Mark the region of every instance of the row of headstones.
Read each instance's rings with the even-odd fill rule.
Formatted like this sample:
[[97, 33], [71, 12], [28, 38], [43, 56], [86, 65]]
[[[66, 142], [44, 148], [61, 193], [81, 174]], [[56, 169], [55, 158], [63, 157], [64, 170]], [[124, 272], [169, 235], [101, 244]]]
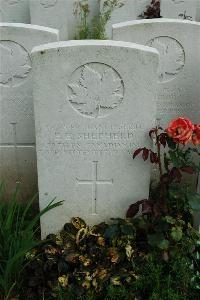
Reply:
[[[91, 27], [93, 21], [100, 15], [100, 11], [103, 12], [108, 7], [106, 4], [107, 0], [35, 0], [0, 0], [1, 6], [0, 22], [9, 22], [30, 23], [37, 25], [45, 26], [58, 29], [60, 33], [60, 39], [63, 40], [74, 39], [78, 34], [79, 28], [81, 25], [81, 12], [79, 4], [83, 4], [88, 3], [89, 7], [89, 22]], [[133, 19], [137, 19], [140, 14], [145, 10], [146, 6], [150, 4], [151, 0], [116, 0], [116, 9], [112, 13], [111, 19], [106, 28], [106, 32], [109, 37], [111, 34], [111, 24], [114, 23]], [[114, 3], [115, 1], [110, 1]], [[118, 3], [123, 5], [118, 5]]]
[[[90, 26], [94, 19], [99, 17], [99, 15], [105, 11], [107, 6], [104, 4], [109, 0], [0, 0], [0, 22], [7, 22], [30, 23], [37, 25], [45, 26], [57, 29], [60, 31], [60, 40], [74, 39], [78, 34], [79, 28], [81, 25], [81, 13], [78, 3], [89, 3], [89, 20]], [[110, 19], [106, 26], [106, 35], [111, 39], [112, 31], [112, 24], [118, 23], [120, 22], [140, 19], [143, 13], [151, 3], [151, 0], [116, 0], [116, 3], [120, 4], [112, 11]], [[165, 18], [178, 18], [196, 21], [200, 21], [200, 0], [161, 0], [161, 16]]]
[[[40, 44], [58, 41], [58, 31], [31, 25], [0, 24], [0, 55], [1, 59], [0, 82], [1, 107], [0, 162], [1, 177], [13, 182], [17, 180], [27, 184], [24, 188], [24, 195], [31, 194], [37, 184], [37, 172], [35, 162], [35, 136], [34, 123], [36, 127], [37, 155], [41, 209], [55, 197], [66, 200], [63, 207], [48, 214], [42, 221], [42, 235], [59, 228], [71, 216], [81, 216], [91, 223], [106, 220], [110, 217], [123, 216], [126, 208], [131, 202], [148, 197], [150, 170], [141, 160], [132, 161], [132, 151], [141, 146], [149, 146], [148, 131], [153, 125], [156, 118], [160, 120], [160, 124], [165, 127], [169, 120], [178, 116], [186, 116], [199, 123], [200, 99], [200, 23], [179, 20], [157, 19], [121, 23], [113, 27], [113, 39], [120, 41], [76, 41], [62, 42], [45, 45]], [[34, 91], [35, 118], [33, 114], [33, 96]], [[38, 45], [33, 51], [33, 57], [30, 56], [31, 50]], [[160, 62], [158, 67], [158, 51], [160, 55]]]

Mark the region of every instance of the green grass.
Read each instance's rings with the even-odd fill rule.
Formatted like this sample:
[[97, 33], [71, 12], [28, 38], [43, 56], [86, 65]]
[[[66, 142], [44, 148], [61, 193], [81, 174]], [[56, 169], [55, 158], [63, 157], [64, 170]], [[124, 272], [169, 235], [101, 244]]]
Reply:
[[51, 201], [48, 206], [31, 219], [30, 217], [34, 202], [38, 198], [36, 196], [29, 200], [25, 205], [19, 203], [18, 199], [20, 192], [19, 186], [17, 186], [10, 200], [6, 203], [2, 201], [4, 193], [4, 186], [2, 182], [0, 185], [0, 299], [8, 300], [10, 297], [20, 289], [22, 282], [22, 276], [25, 266], [24, 261], [26, 253], [41, 243], [41, 241], [36, 239], [36, 232], [38, 232], [39, 226], [39, 220], [41, 216], [50, 210], [62, 204], [62, 201], [59, 202]]

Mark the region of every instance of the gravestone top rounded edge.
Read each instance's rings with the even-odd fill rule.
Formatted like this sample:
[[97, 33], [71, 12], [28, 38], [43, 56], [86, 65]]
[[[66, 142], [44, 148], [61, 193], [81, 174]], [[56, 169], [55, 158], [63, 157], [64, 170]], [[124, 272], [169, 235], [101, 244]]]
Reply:
[[39, 31], [47, 32], [57, 34], [55, 35], [59, 35], [59, 30], [53, 28], [42, 26], [29, 24], [21, 23], [12, 23], [0, 22], [0, 28], [7, 28], [30, 29], [34, 30]]
[[33, 55], [38, 52], [54, 50], [58, 48], [72, 47], [89, 46], [105, 46], [110, 47], [108, 46], [117, 47], [130, 48], [146, 52], [150, 52], [153, 54], [159, 55], [158, 51], [152, 47], [141, 45], [134, 43], [120, 41], [104, 40], [72, 40], [68, 41], [65, 41], [49, 43], [34, 47], [31, 53]]
[[125, 27], [129, 27], [139, 25], [147, 24], [151, 25], [159, 23], [164, 24], [174, 24], [189, 25], [193, 25], [200, 26], [200, 22], [192, 21], [188, 20], [174, 19], [164, 18], [160, 18], [158, 19], [148, 19], [136, 20], [123, 22], [115, 24], [112, 26], [113, 30]]

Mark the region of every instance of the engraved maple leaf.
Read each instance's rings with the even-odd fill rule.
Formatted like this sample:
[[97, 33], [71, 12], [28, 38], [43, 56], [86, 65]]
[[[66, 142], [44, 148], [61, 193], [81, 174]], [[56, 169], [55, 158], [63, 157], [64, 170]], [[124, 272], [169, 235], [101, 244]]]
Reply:
[[81, 76], [78, 83], [68, 85], [72, 91], [72, 95], [69, 100], [73, 104], [77, 105], [77, 109], [82, 113], [92, 116], [97, 117], [100, 115], [101, 110], [106, 109], [108, 110], [117, 107], [121, 102], [123, 98], [123, 95], [121, 91], [122, 83], [120, 77], [117, 77], [112, 68], [108, 68], [101, 74], [97, 71], [87, 65], [83, 67], [81, 72]]
[[12, 43], [12, 45], [6, 45], [0, 44], [0, 56], [1, 60], [0, 71], [0, 83], [5, 84], [12, 83], [15, 78], [25, 78], [29, 72], [31, 68], [27, 61], [27, 52], [21, 48], [18, 44]]
[[181, 47], [179, 48], [176, 44], [175, 47], [170, 43], [165, 43], [164, 41], [156, 39], [151, 45], [151, 46], [155, 48], [159, 51], [160, 55], [159, 74], [160, 80], [162, 81], [163, 80], [165, 75], [175, 75], [180, 71], [183, 66], [183, 52]]

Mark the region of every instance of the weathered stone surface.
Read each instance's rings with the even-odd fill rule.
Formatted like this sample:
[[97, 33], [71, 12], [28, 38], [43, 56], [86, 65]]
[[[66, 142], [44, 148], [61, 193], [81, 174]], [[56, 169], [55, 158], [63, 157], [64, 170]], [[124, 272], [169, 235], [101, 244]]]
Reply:
[[[79, 6], [78, 4], [84, 2], [84, 0], [30, 0], [31, 23], [34, 24], [46, 26], [58, 29], [60, 33], [60, 40], [74, 39], [78, 31], [81, 24], [81, 18]], [[99, 4], [98, 0], [88, 0], [89, 7], [90, 11], [88, 20], [90, 25], [93, 20], [93, 18], [99, 14]]]
[[[0, 122], [1, 126], [0, 131], [0, 147], [4, 157], [6, 154], [10, 165], [10, 169], [11, 171], [12, 162], [15, 161], [13, 168], [13, 174], [5, 172], [5, 168], [0, 168], [0, 178], [6, 181], [9, 187], [13, 180], [18, 182], [18, 176], [16, 176], [15, 167], [16, 163], [19, 167], [19, 173], [24, 171], [29, 165], [28, 161], [35, 161], [35, 167], [36, 163], [34, 151], [29, 152], [29, 159], [25, 162], [19, 153], [19, 157], [15, 155], [14, 149], [20, 148], [24, 151], [27, 151], [28, 147], [34, 147], [35, 141], [35, 137], [32, 92], [32, 63], [30, 55], [32, 48], [37, 45], [58, 40], [58, 31], [43, 27], [30, 25], [9, 23], [0, 23], [0, 59], [1, 63], [0, 68]], [[22, 176], [23, 180], [25, 180], [24, 185], [27, 186], [30, 184], [30, 193], [32, 184], [35, 184], [36, 180], [34, 168], [30, 167], [32, 169], [25, 171], [31, 176]], [[5, 164], [2, 157], [1, 163]]]
[[158, 81], [159, 83], [157, 97], [157, 116], [160, 120], [160, 125], [165, 126], [173, 118], [180, 116], [187, 116], [194, 122], [199, 122], [200, 100], [199, 102], [200, 88], [200, 31], [200, 23], [189, 21], [166, 19], [159, 19], [155, 20], [147, 20], [123, 23], [114, 25], [113, 28], [113, 35], [115, 40], [121, 40], [138, 43], [156, 48], [160, 54], [160, 66], [158, 72]]
[[[119, 0], [118, 2], [118, 6], [111, 12], [111, 16], [109, 20], [106, 25], [106, 36], [109, 38], [113, 37], [112, 36], [112, 25], [121, 22], [129, 21], [139, 19], [141, 14], [146, 10], [146, 7], [150, 4], [151, 0]], [[105, 4], [106, 0], [100, 0], [100, 10], [102, 14], [107, 11], [108, 11], [108, 6], [105, 6]]]
[[22, 201], [28, 201], [31, 197], [35, 195], [37, 191], [37, 176], [36, 159], [36, 155], [35, 146], [23, 145], [19, 146], [9, 145], [2, 146], [1, 144], [0, 149], [0, 180], [4, 182], [6, 187], [4, 197], [3, 197], [5, 201], [9, 201], [11, 198], [11, 196], [16, 187], [16, 183], [20, 183], [20, 195], [19, 199]]
[[67, 40], [68, 38], [68, 21], [67, 17], [69, 9], [69, 5], [68, 2], [70, 1], [62, 0], [30, 0], [30, 5], [31, 23], [57, 29], [59, 30], [59, 37], [62, 41], [62, 39]]
[[196, 21], [200, 22], [200, 1], [197, 1], [197, 16], [196, 19], [197, 17]]
[[[132, 20], [137, 18], [137, 11], [136, 7], [135, 0], [123, 0], [122, 2], [121, 0], [119, 7], [116, 8], [112, 11], [111, 16], [109, 20], [106, 25], [106, 32], [105, 32], [107, 37], [110, 38], [112, 37], [112, 25], [120, 22]], [[107, 10], [107, 9], [104, 3], [107, 1], [105, 0], [101, 0], [100, 10], [102, 14]]]
[[0, 0], [0, 22], [28, 23], [30, 23], [30, 17], [29, 4], [29, 0]]
[[127, 207], [133, 202], [148, 196], [150, 169], [140, 159], [133, 161], [131, 152], [142, 145], [149, 146], [148, 131], [154, 123], [156, 105], [154, 97], [156, 81], [156, 73], [158, 62], [158, 55], [157, 51], [148, 47], [128, 43], [109, 41], [71, 41], [69, 42], [55, 43], [35, 48], [33, 52], [34, 76], [34, 102], [36, 121], [36, 134], [39, 182], [40, 208], [45, 207], [55, 196], [59, 200], [65, 199], [63, 207], [55, 209], [42, 218], [41, 222], [43, 238], [47, 233], [60, 229], [72, 216], [80, 216], [91, 224], [105, 220], [108, 221], [110, 217], [123, 217]]
[[197, 21], [198, 19], [198, 8], [199, 10], [198, 4], [199, 0], [161, 0], [161, 16], [165, 18], [183, 19], [193, 21]]

